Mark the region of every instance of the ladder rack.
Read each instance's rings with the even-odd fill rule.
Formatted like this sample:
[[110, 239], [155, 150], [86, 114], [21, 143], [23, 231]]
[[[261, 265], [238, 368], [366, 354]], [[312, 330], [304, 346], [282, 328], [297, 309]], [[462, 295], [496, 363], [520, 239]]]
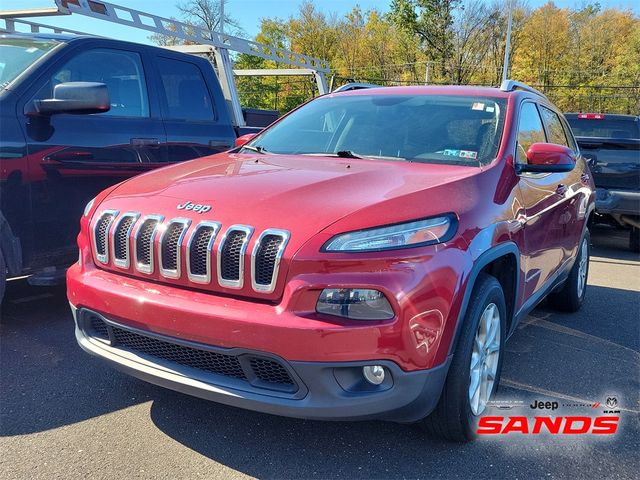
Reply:
[[[176, 38], [188, 44], [169, 48], [187, 53], [204, 54], [215, 59], [221, 85], [226, 98], [230, 105], [231, 114], [235, 124], [242, 127], [245, 123], [234, 79], [234, 73], [229, 51], [255, 56], [281, 64], [299, 68], [301, 75], [314, 75], [320, 95], [328, 92], [325, 75], [331, 70], [329, 64], [324, 60], [284, 49], [209, 30], [168, 18], [99, 0], [54, 0], [56, 9], [17, 10], [0, 12], [0, 20], [4, 20], [5, 28], [0, 28], [4, 32], [17, 32], [16, 25], [26, 26], [33, 33], [39, 33], [46, 29], [58, 33], [85, 34], [73, 30], [41, 24], [24, 20], [20, 17], [63, 15], [77, 14], [143, 30], [158, 34]], [[283, 69], [282, 75], [294, 75], [293, 69]], [[265, 70], [264, 75], [278, 75], [272, 70]], [[247, 75], [241, 71], [237, 71], [239, 75]]]

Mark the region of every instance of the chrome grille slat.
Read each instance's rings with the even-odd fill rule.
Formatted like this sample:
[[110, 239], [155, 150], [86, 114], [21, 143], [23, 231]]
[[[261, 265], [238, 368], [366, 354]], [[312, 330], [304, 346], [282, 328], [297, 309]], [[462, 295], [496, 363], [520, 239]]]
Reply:
[[239, 289], [243, 288], [244, 282], [244, 259], [247, 247], [253, 232], [253, 227], [242, 225], [232, 225], [227, 230], [218, 247], [217, 269], [218, 283], [222, 286], [230, 288]]
[[251, 258], [251, 268], [252, 288], [256, 291], [266, 293], [270, 293], [274, 291], [278, 276], [279, 265], [283, 254], [290, 237], [290, 233], [286, 230], [270, 229], [263, 231], [254, 246]]
[[163, 216], [154, 215], [150, 215], [143, 218], [137, 227], [133, 242], [134, 248], [134, 259], [136, 271], [149, 274], [154, 272], [155, 240], [156, 235], [159, 226], [163, 220]]
[[179, 278], [181, 275], [181, 253], [183, 240], [186, 233], [191, 222], [189, 219], [177, 218], [169, 221], [162, 233], [159, 244], [159, 260], [160, 272], [162, 276], [170, 278]]
[[114, 210], [104, 210], [95, 222], [93, 231], [94, 241], [94, 253], [97, 261], [106, 265], [109, 261], [109, 233], [114, 220], [118, 216], [118, 211]]
[[116, 221], [111, 238], [111, 253], [113, 258], [113, 262], [117, 267], [128, 269], [130, 265], [130, 239], [135, 223], [140, 215], [135, 212], [126, 212]]
[[205, 221], [198, 224], [193, 230], [187, 246], [187, 271], [189, 280], [196, 283], [202, 283], [207, 284], [211, 282], [211, 270], [212, 266], [211, 259], [214, 242], [221, 227], [221, 224], [217, 222], [209, 222]]

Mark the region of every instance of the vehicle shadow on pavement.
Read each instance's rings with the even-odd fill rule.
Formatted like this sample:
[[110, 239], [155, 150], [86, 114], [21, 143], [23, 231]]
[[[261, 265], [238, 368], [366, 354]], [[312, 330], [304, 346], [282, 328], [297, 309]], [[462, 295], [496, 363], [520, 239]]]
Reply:
[[31, 288], [23, 281], [9, 282], [6, 299], [2, 306], [0, 328], [0, 436], [11, 436], [43, 431], [79, 422], [152, 399], [151, 392], [155, 387], [139, 382], [135, 382], [82, 351], [75, 342], [73, 321], [63, 286], [50, 288]]

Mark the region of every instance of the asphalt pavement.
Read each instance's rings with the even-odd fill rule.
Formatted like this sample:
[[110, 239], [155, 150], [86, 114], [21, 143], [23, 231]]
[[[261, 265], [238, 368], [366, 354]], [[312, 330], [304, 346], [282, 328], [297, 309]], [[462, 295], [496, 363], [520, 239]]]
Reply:
[[640, 455], [640, 259], [626, 249], [626, 232], [603, 228], [594, 233], [588, 292], [583, 309], [577, 314], [559, 314], [542, 304], [522, 323], [507, 345], [499, 401], [523, 404], [510, 410], [493, 410], [499, 415], [532, 415], [529, 404], [535, 401], [557, 401], [561, 407], [550, 415], [592, 415], [592, 405], [616, 397], [621, 422], [615, 435], [496, 435], [463, 445], [433, 440], [416, 427], [383, 422], [315, 422], [277, 417], [220, 405], [162, 389], [124, 375], [82, 352], [75, 342], [72, 321], [63, 288], [29, 287], [23, 279], [10, 282], [1, 314], [0, 331], [0, 479], [104, 478], [117, 479], [152, 478], [510, 478], [638, 478]]

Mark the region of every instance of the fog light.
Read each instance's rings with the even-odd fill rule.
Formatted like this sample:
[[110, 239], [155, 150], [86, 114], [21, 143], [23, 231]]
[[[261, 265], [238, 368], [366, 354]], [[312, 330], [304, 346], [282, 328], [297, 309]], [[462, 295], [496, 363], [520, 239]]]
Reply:
[[316, 310], [319, 313], [338, 316], [356, 320], [386, 320], [394, 318], [394, 312], [389, 302], [381, 291], [369, 289], [345, 288], [341, 289], [326, 289], [322, 291], [317, 301]]
[[366, 380], [370, 383], [374, 385], [380, 385], [384, 381], [385, 377], [385, 371], [383, 367], [378, 365], [374, 365], [370, 366], [363, 366], [363, 374]]

